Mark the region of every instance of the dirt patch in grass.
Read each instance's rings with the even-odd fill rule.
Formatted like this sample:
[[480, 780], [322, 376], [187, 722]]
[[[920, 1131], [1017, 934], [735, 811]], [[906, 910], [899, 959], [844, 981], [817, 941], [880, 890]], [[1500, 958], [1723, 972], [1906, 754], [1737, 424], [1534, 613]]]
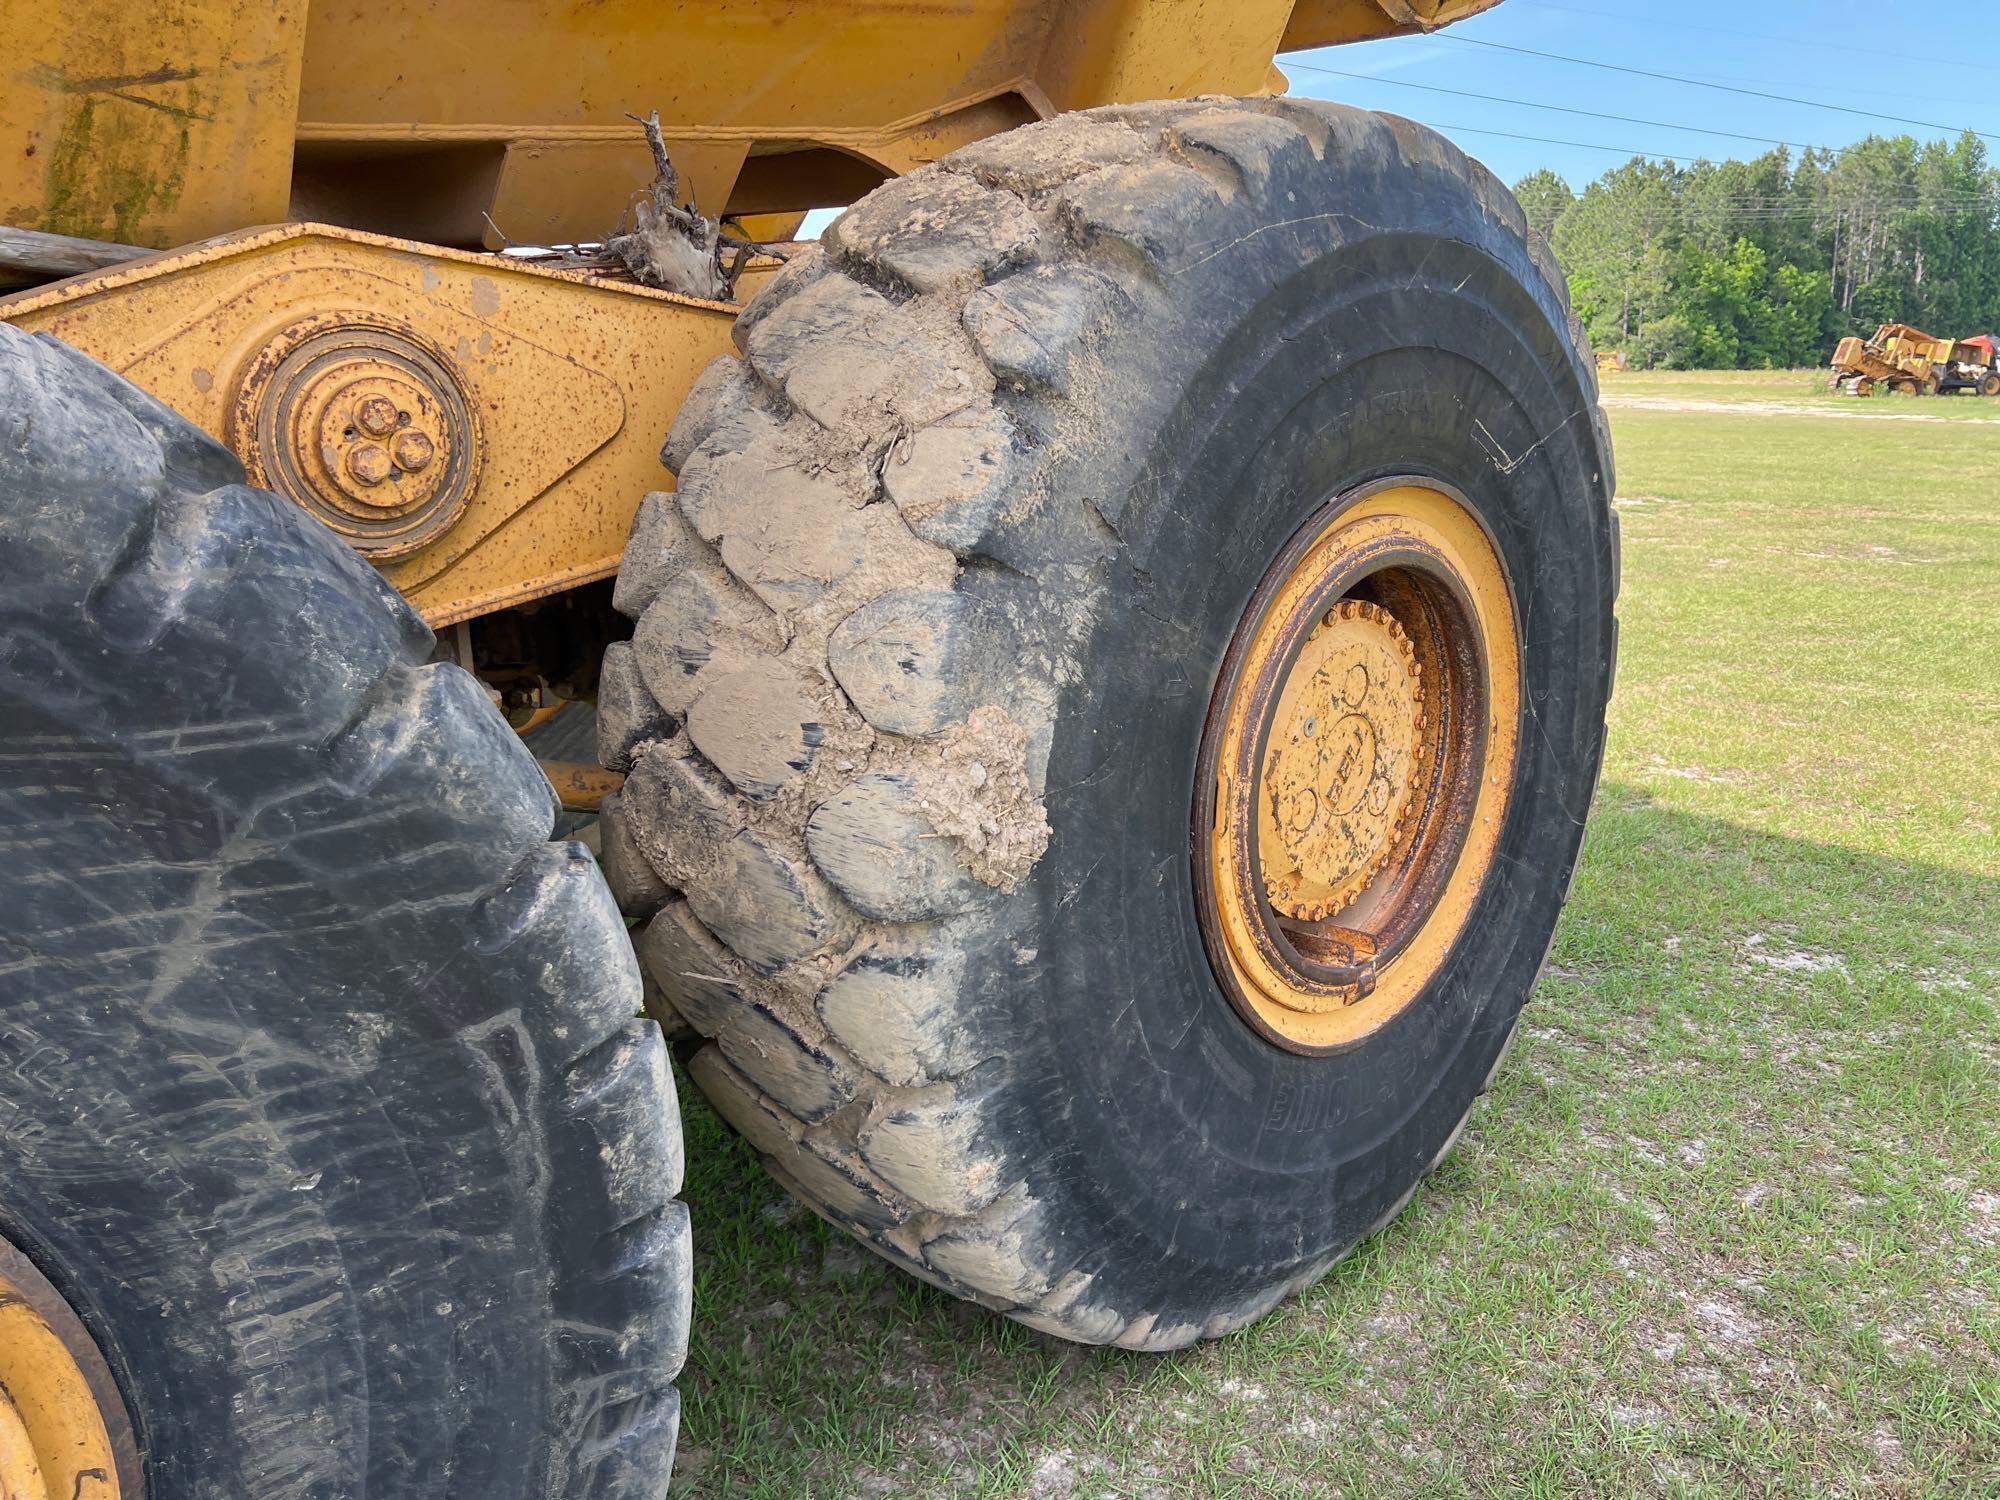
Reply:
[[1601, 402], [1606, 408], [1691, 413], [1773, 416], [1937, 423], [1951, 420], [1947, 415], [1913, 410], [1881, 410], [1876, 402], [1851, 398], [1848, 405], [1807, 405], [1770, 401], [1742, 400], [1735, 401], [1614, 392], [1605, 392]]

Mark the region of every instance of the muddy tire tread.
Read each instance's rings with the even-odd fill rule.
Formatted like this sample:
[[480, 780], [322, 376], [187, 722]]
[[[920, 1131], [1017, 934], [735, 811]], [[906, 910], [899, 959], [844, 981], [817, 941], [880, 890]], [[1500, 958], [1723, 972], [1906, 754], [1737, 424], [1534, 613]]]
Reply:
[[[734, 787], [685, 737], [638, 751], [697, 765], [723, 803], [707, 815], [726, 831], [747, 828], [849, 914], [830, 942], [772, 965], [744, 960], [706, 930], [703, 982], [683, 1001], [684, 975], [650, 969], [664, 1004], [712, 1039], [696, 1053], [691, 1073], [785, 1183], [832, 1221], [921, 1278], [1070, 1340], [1166, 1349], [1236, 1329], [1325, 1271], [1325, 1264], [1202, 1322], [1164, 1326], [1142, 1308], [1109, 1312], [1088, 1295], [1089, 1278], [1022, 1194], [1034, 1163], [982, 1148], [1008, 1131], [955, 1035], [951, 978], [955, 916], [977, 899], [917, 847], [923, 819], [892, 812], [869, 823], [881, 846], [859, 850], [848, 808], [890, 804], [894, 776], [981, 703], [1031, 721], [1048, 696], [1048, 666], [1009, 649], [1004, 628], [973, 646], [937, 633], [965, 601], [953, 588], [977, 570], [1025, 567], [1009, 540], [1004, 467], [1022, 432], [1061, 426], [1075, 368], [1104, 319], [1159, 305], [1184, 244], [1269, 189], [1274, 157], [1304, 149], [1321, 158], [1365, 138], [1408, 159], [1445, 164], [1487, 213], [1529, 248], [1586, 370], [1592, 364], [1553, 261], [1502, 183], [1439, 136], [1407, 121], [1312, 101], [1205, 99], [1081, 112], [978, 143], [881, 189], [769, 284], [736, 327], [745, 358], [712, 366], [666, 442], [696, 543], [687, 568], [772, 606], [753, 628], [712, 610], [714, 657], [778, 659], [819, 687], [827, 740], [794, 796], [760, 783]], [[858, 591], [788, 605], [774, 596], [740, 544], [795, 487], [723, 494], [714, 470], [742, 450], [772, 469], [806, 455], [823, 466], [820, 486], [881, 517], [906, 556], [927, 546], [947, 565], [946, 582], [912, 586], [890, 574]], [[883, 435], [842, 424], [816, 366], [855, 355], [848, 319], [866, 323], [897, 357], [971, 372], [969, 398]], [[838, 1049], [853, 1078], [851, 1097], [811, 1121], [784, 1109], [788, 1062], [737, 1044], [729, 1006], [753, 995], [761, 1022], [792, 1026], [801, 1049]], [[845, 1147], [856, 1193], [893, 1207], [863, 1216], [820, 1200], [800, 1181], [806, 1131]], [[952, 253], [951, 214], [1007, 225], [1004, 252], [913, 255], [897, 246], [898, 217], [928, 215]], [[661, 815], [627, 793], [622, 811], [668, 885], [689, 889], [705, 872], [675, 857]], [[894, 679], [865, 650], [889, 614], [930, 631], [903, 658], [922, 680]], [[870, 1025], [866, 1004], [828, 1001], [843, 986], [893, 982], [862, 971], [879, 954], [904, 954], [900, 984]], [[704, 667], [660, 711], [679, 717], [712, 679]], [[833, 1026], [872, 1028], [842, 1045]], [[684, 906], [670, 920], [699, 926]]]

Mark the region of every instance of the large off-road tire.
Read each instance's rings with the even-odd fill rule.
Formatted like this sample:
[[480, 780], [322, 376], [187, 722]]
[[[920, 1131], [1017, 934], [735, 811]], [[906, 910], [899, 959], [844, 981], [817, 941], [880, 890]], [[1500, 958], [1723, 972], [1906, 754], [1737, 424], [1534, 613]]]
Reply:
[[[1490, 1077], [1548, 949], [1596, 782], [1615, 640], [1611, 461], [1591, 364], [1553, 262], [1502, 185], [1441, 138], [1405, 120], [1277, 98], [1118, 108], [1058, 119], [972, 146], [870, 194], [774, 281], [738, 322], [742, 352], [704, 374], [664, 450], [679, 492], [649, 497], [636, 526], [617, 600], [638, 628], [607, 660], [599, 706], [601, 756], [630, 770], [605, 836], [657, 998], [704, 1038], [689, 1072], [787, 1184], [828, 1217], [919, 1275], [1038, 1327], [1080, 1340], [1162, 1350], [1239, 1327], [1314, 1278], [1404, 1202]], [[1519, 710], [1492, 737], [1517, 744], [1469, 920], [1419, 995], [1351, 1046], [1277, 1041], [1224, 991], [1199, 912], [1200, 758], [1226, 655], [1261, 579], [1301, 526], [1413, 475], [1440, 511], [1474, 516], [1512, 590]]]
[[177, 1498], [657, 1496], [671, 1465], [691, 1286], [678, 1119], [662, 1039], [638, 1013], [641, 984], [621, 921], [592, 861], [578, 846], [550, 843], [551, 790], [474, 680], [454, 666], [425, 664], [433, 639], [415, 613], [332, 534], [277, 497], [246, 487], [236, 459], [149, 397], [65, 346], [0, 325], [0, 1229], [88, 1326], [135, 1428], [149, 1495]]

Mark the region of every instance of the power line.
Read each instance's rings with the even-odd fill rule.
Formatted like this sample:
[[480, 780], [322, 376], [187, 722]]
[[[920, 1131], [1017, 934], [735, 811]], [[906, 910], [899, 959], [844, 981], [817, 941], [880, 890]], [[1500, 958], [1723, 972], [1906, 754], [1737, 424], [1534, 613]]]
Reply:
[[1704, 126], [1680, 124], [1486, 94], [1377, 75], [1370, 75], [1288, 60], [1282, 66], [1299, 70], [1494, 103], [1651, 127], [1672, 129], [1773, 146], [1798, 146], [1802, 149], [1829, 150], [1833, 148], [1758, 136]]
[[1637, 24], [1654, 28], [1689, 33], [1702, 33], [1770, 42], [1787, 46], [1802, 46], [1869, 57], [1878, 60], [1890, 59], [1955, 70], [1963, 66], [1963, 61], [1953, 62], [1880, 49], [1685, 22], [1663, 20], [1651, 17], [1616, 14], [1559, 3], [1555, 0], [1524, 0], [1527, 4], [1539, 9], [1558, 11], [1623, 24]]
[[1611, 152], [1617, 155], [1673, 158], [1674, 154], [1649, 151], [1638, 148], [1618, 147], [1601, 144], [1556, 139], [1479, 127], [1445, 124], [1441, 122], [1419, 122], [1434, 130], [1447, 133], [1469, 133], [1500, 137], [1518, 141]]
[[[1963, 128], [1820, 101], [1746, 88], [1589, 59], [1579, 58], [1449, 33], [1433, 35], [1429, 40], [1458, 43], [1564, 63], [1778, 102], [1820, 109], [1943, 132], [1953, 132]], [[1983, 139], [2000, 141], [2000, 136], [1975, 130], [1970, 133]]]

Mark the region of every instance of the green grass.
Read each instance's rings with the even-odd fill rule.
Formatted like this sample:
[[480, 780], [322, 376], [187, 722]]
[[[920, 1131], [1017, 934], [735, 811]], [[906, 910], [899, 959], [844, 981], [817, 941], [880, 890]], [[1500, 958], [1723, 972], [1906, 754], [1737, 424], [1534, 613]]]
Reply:
[[[684, 1382], [684, 1493], [774, 1496], [1994, 1495], [2000, 1489], [2000, 725], [2000, 438], [1979, 427], [1614, 408], [1625, 546], [1623, 648], [1608, 764], [1579, 882], [1519, 1046], [1454, 1156], [1393, 1226], [1311, 1291], [1246, 1333], [1172, 1357], [1072, 1349], [947, 1299], [892, 1272], [791, 1204], [698, 1103], [690, 1103], [690, 1202], [699, 1235], [695, 1349]], [[1696, 398], [1766, 402], [1776, 377], [1714, 379]]]

